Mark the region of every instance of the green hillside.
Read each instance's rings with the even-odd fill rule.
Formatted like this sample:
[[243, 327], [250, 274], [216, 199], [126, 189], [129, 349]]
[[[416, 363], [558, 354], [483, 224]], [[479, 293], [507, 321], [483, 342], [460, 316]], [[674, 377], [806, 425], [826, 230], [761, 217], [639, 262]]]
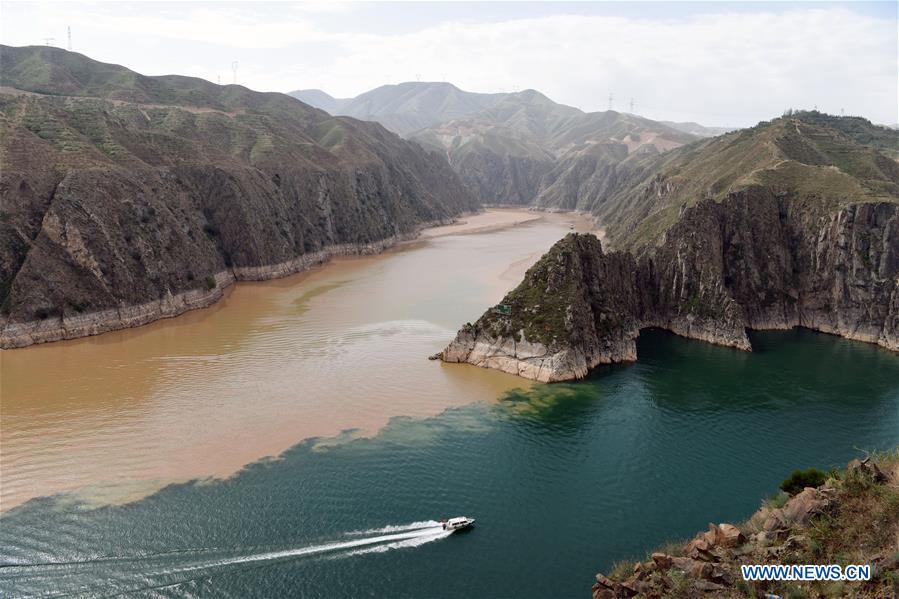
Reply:
[[899, 133], [853, 117], [827, 117], [818, 113], [802, 113], [762, 123], [752, 128], [693, 143], [662, 154], [648, 157], [632, 165], [629, 172], [595, 204], [594, 212], [608, 228], [616, 248], [640, 248], [658, 243], [663, 232], [675, 222], [683, 209], [705, 199], [721, 200], [734, 191], [754, 186], [770, 188], [778, 195], [797, 201], [809, 202], [823, 210], [855, 202], [899, 199], [899, 165], [882, 150], [899, 147]]

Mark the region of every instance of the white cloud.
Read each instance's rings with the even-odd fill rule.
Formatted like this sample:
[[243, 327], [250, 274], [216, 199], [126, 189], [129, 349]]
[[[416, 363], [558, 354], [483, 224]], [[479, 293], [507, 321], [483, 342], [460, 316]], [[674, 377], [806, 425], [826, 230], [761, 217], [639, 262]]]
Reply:
[[[726, 3], [708, 4], [708, 13], [676, 19], [567, 15], [474, 22], [441, 21], [401, 31], [379, 24], [360, 34], [353, 4], [175, 5], [113, 3], [86, 5], [4, 5], [3, 42], [21, 46], [55, 34], [60, 44], [65, 25], [70, 23], [80, 39], [75, 48], [101, 60], [118, 62], [150, 74], [173, 72], [230, 80], [229, 64], [240, 59], [240, 82], [257, 89], [286, 91], [301, 87], [319, 87], [336, 96], [354, 95], [381, 84], [415, 79], [448, 80], [474, 92], [533, 87], [556, 100], [590, 110], [605, 109], [610, 91], [616, 96], [615, 108], [626, 109], [632, 96], [639, 112], [658, 119], [695, 120], [710, 124], [745, 124], [777, 115], [786, 107], [819, 107], [823, 110], [865, 115], [877, 121], [897, 121], [897, 41], [895, 20], [867, 16], [843, 7], [806, 8], [798, 4], [788, 11], [761, 5], [755, 11], [731, 11]], [[410, 5], [384, 4], [377, 7], [399, 20]]]
[[561, 16], [478, 25], [448, 23], [407, 35], [353, 37], [341, 41], [345, 51], [332, 60], [292, 70], [299, 86], [315, 83], [334, 94], [351, 95], [384, 82], [389, 77], [396, 82], [420, 73], [424, 79], [447, 79], [474, 91], [534, 87], [562, 102], [593, 110], [605, 108], [610, 91], [617, 97], [616, 107], [624, 109], [632, 96], [639, 110], [657, 117], [693, 119], [709, 122], [741, 122], [773, 116], [786, 107], [819, 105], [823, 109], [871, 115], [881, 119], [896, 118], [896, 57], [895, 24], [839, 9], [793, 11], [781, 14], [716, 14], [676, 21], [652, 21], [605, 17]]

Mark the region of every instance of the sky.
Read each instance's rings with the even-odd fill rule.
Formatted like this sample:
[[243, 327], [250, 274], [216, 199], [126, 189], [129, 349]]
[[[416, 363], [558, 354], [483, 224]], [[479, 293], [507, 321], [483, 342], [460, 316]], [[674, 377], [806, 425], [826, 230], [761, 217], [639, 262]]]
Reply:
[[50, 43], [65, 48], [70, 26], [72, 49], [100, 61], [121, 64], [146, 75], [179, 74], [225, 83], [233, 82], [232, 62], [237, 61], [236, 82], [259, 91], [287, 91], [317, 87], [336, 97], [351, 97], [380, 85], [408, 81], [448, 81], [467, 91], [492, 92], [537, 89], [556, 101], [593, 112], [612, 108], [632, 112], [656, 119], [691, 121], [718, 126], [745, 126], [780, 115], [788, 107], [864, 116], [878, 123], [898, 123], [899, 33], [896, 2], [527, 2], [303, 2], [178, 2], [4, 2], [0, 2], [0, 42], [16, 46]]

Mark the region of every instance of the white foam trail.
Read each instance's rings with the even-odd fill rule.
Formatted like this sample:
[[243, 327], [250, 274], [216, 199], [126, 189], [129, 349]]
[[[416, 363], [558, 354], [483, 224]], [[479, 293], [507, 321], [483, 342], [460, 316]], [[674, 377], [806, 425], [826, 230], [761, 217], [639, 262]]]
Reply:
[[360, 555], [368, 553], [380, 553], [395, 549], [415, 547], [434, 541], [445, 538], [453, 533], [453, 531], [446, 531], [442, 529], [428, 536], [423, 536], [369, 547], [352, 551], [347, 554], [349, 556]]
[[[406, 546], [415, 546], [450, 535], [452, 531], [445, 531], [437, 521], [430, 526], [429, 522], [399, 526], [406, 531], [397, 533], [365, 538], [293, 549], [222, 559], [196, 565], [183, 567], [168, 571], [167, 573], [186, 572], [204, 569], [298, 557], [370, 545], [386, 543], [399, 547], [398, 542], [417, 541]], [[412, 526], [419, 526], [413, 530], [408, 528]], [[427, 525], [424, 529], [421, 524]]]
[[403, 525], [389, 525], [384, 527], [353, 531], [345, 533], [348, 536], [390, 533], [442, 526], [438, 521], [430, 520], [427, 521], [421, 521]]

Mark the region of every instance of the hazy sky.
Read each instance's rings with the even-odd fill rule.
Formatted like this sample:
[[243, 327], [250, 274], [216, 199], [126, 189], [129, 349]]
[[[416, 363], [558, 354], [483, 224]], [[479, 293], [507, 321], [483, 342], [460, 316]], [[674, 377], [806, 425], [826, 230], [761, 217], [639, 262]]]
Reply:
[[388, 82], [447, 80], [466, 90], [488, 92], [536, 88], [555, 100], [587, 110], [605, 110], [611, 92], [615, 109], [627, 110], [633, 97], [636, 112], [658, 119], [693, 120], [712, 125], [746, 125], [778, 115], [787, 107], [818, 108], [833, 113], [860, 114], [878, 122], [897, 123], [899, 44], [896, 3], [785, 3], [673, 2], [617, 3], [129, 3], [107, 2], [75, 3], [1, 2], [0, 39], [7, 45], [43, 44], [46, 37], [55, 37], [55, 45], [66, 47], [66, 27], [71, 26], [73, 49], [97, 60], [117, 63], [149, 75], [176, 73], [231, 83], [231, 61], [238, 61], [237, 82], [257, 90], [282, 91], [318, 87], [337, 97], [352, 96]]

